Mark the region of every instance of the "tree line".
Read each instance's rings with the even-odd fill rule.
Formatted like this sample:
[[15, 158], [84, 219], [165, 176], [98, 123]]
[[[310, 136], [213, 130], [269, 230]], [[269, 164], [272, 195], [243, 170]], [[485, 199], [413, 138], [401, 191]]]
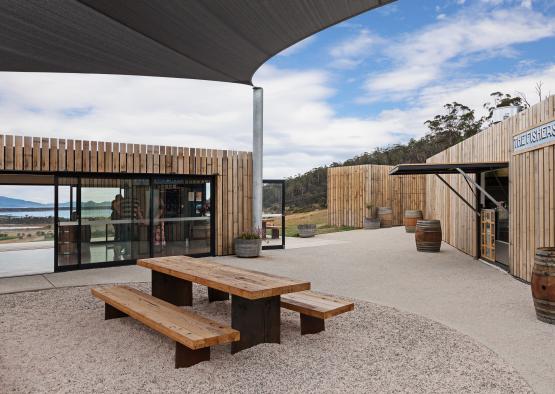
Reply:
[[490, 94], [490, 100], [483, 105], [487, 112], [485, 116], [477, 118], [474, 110], [460, 103], [455, 102], [444, 105], [444, 112], [425, 122], [429, 131], [422, 137], [417, 139], [413, 138], [406, 143], [376, 148], [370, 152], [365, 152], [343, 162], [335, 162], [328, 165], [315, 168], [303, 174], [299, 174], [286, 179], [286, 207], [289, 212], [299, 212], [325, 208], [327, 203], [327, 168], [332, 167], [368, 164], [393, 165], [404, 163], [422, 163], [428, 158], [480, 132], [484, 127], [490, 123], [495, 108], [509, 106], [517, 106], [520, 110], [530, 107], [525, 95], [512, 96], [498, 91]]

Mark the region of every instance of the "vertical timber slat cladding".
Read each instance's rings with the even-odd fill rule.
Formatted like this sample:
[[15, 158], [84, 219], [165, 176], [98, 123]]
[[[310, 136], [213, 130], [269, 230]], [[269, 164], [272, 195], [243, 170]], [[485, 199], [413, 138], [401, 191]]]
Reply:
[[252, 216], [252, 153], [181, 147], [159, 146], [50, 138], [25, 137], [0, 134], [0, 171], [18, 171], [28, 173], [63, 172], [124, 173], [214, 175], [216, 195], [213, 202], [215, 206], [215, 240], [216, 254], [221, 255], [233, 253], [233, 240], [242, 232], [251, 230]]
[[66, 142], [63, 138], [58, 141], [58, 170], [61, 171], [65, 171], [67, 170], [66, 157]]
[[24, 164], [23, 169], [26, 171], [32, 171], [33, 167], [33, 141], [32, 137], [24, 137]]
[[[509, 237], [510, 241], [509, 256], [509, 270], [512, 275], [530, 282], [536, 248], [540, 247], [555, 246], [555, 145], [551, 141], [523, 151], [515, 151], [513, 144], [513, 137], [548, 123], [555, 121], [555, 96], [550, 96], [545, 100], [513, 116], [482, 131], [478, 134], [428, 159], [427, 163], [509, 162]], [[468, 254], [476, 256], [476, 217], [468, 207], [448, 190], [434, 175], [428, 175], [426, 186], [427, 201], [426, 206], [427, 216], [432, 219], [438, 219], [442, 221], [444, 241]], [[452, 187], [470, 201], [474, 201], [472, 193], [462, 177], [458, 175], [443, 176]]]
[[50, 138], [50, 150], [49, 154], [50, 158], [50, 171], [58, 171], [58, 139], [54, 138]]
[[41, 168], [45, 170], [46, 171], [50, 171], [50, 166], [49, 155], [50, 151], [49, 146], [49, 139], [47, 138], [42, 138], [41, 141], [42, 148], [41, 155]]
[[14, 168], [13, 163], [14, 165], [14, 137], [11, 135], [6, 135], [5, 138], [4, 159], [4, 168], [7, 170], [13, 170]]
[[15, 136], [15, 140], [14, 161], [14, 169], [17, 170], [23, 170], [23, 137], [19, 136]]
[[[478, 252], [476, 245], [476, 214], [467, 206], [434, 175], [427, 175], [426, 195], [430, 197], [426, 199], [426, 216], [430, 219], [437, 219], [442, 222], [443, 240], [458, 249], [475, 257]], [[509, 162], [509, 146], [506, 128], [501, 124], [495, 124], [476, 135], [437, 154], [428, 159], [426, 163], [461, 163], [484, 162]], [[473, 192], [467, 184], [463, 177], [459, 175], [440, 175], [468, 201], [474, 204], [475, 198]]]
[[1, 134], [0, 135], [0, 170], [3, 170], [4, 168], [4, 151], [5, 153], [4, 142], [5, 136]]
[[374, 210], [378, 207], [390, 207], [393, 211], [393, 225], [403, 225], [404, 210], [425, 210], [426, 177], [422, 175], [389, 176], [389, 172], [394, 166], [378, 165], [360, 165], [356, 166], [333, 167], [328, 169], [327, 176], [327, 191], [328, 223], [333, 226], [348, 226], [358, 228], [362, 227], [364, 218], [367, 214], [367, 205], [371, 204]]

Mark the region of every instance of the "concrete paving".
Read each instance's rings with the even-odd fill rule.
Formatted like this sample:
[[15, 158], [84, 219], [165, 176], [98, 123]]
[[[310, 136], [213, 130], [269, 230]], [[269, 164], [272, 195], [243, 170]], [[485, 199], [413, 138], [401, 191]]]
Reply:
[[113, 267], [98, 269], [91, 269], [76, 271], [63, 272], [47, 274], [43, 275], [53, 286], [58, 287], [79, 286], [98, 284], [121, 283], [132, 282], [146, 282], [151, 280], [151, 271], [137, 266], [124, 266], [120, 267]]
[[122, 266], [120, 267], [114, 267], [53, 273], [38, 275], [33, 275], [3, 278], [0, 278], [0, 294], [12, 293], [26, 291], [75, 286], [81, 286], [99, 284], [136, 282], [147, 282], [151, 280], [151, 274], [149, 270], [136, 266]]
[[55, 287], [42, 275], [31, 275], [27, 276], [20, 276], [16, 277], [0, 278], [0, 294], [1, 294], [30, 291], [47, 289]]
[[[535, 316], [529, 285], [518, 281], [499, 269], [475, 260], [444, 243], [439, 254], [418, 253], [415, 249], [413, 234], [405, 234], [403, 227], [389, 229], [362, 230], [322, 235], [310, 240], [296, 240], [293, 249], [264, 251], [263, 257], [256, 259], [238, 259], [232, 256], [218, 258], [220, 262], [287, 276], [310, 280], [314, 289], [391, 306], [427, 317], [458, 330], [488, 346], [519, 371], [537, 393], [555, 393], [555, 327], [538, 321]], [[150, 277], [148, 270], [132, 266], [52, 274], [20, 278], [0, 279], [0, 292], [26, 291], [42, 285], [46, 288], [100, 283], [148, 281]], [[307, 247], [301, 247], [303, 241]]]
[[315, 248], [301, 248], [283, 251], [265, 251], [263, 259], [238, 259], [231, 256], [218, 258], [221, 262], [296, 278], [310, 279], [313, 289], [375, 302], [422, 315], [451, 327], [478, 340], [493, 350], [518, 370], [537, 393], [555, 393], [555, 326], [543, 323], [536, 319], [529, 285], [518, 281], [500, 269], [476, 260], [445, 244], [440, 253], [434, 254], [415, 252], [414, 235], [405, 233], [402, 227], [388, 229], [372, 230], [361, 230], [323, 235], [319, 238], [346, 242]]

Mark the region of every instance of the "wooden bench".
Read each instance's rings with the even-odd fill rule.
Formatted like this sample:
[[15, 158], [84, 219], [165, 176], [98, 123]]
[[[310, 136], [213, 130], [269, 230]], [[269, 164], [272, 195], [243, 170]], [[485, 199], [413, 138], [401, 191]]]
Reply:
[[176, 342], [175, 363], [175, 368], [188, 367], [210, 359], [210, 346], [238, 341], [241, 334], [236, 330], [176, 306], [135, 289], [125, 286], [116, 286], [107, 288], [95, 288], [91, 290], [93, 295], [105, 302], [105, 320], [129, 316], [141, 322], [150, 328], [168, 337]]
[[339, 299], [333, 296], [323, 294], [311, 291], [303, 291], [294, 293], [286, 294], [281, 296], [281, 307], [287, 309], [295, 311], [300, 313], [301, 331], [301, 335], [318, 333], [325, 330], [325, 319], [350, 311], [354, 310], [354, 303]]

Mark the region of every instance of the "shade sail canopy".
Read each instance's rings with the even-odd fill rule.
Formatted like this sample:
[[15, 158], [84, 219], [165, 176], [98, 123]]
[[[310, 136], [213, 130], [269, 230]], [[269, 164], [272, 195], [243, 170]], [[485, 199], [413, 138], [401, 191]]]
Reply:
[[425, 174], [460, 174], [459, 169], [468, 174], [476, 173], [495, 170], [505, 168], [509, 166], [508, 162], [480, 162], [478, 163], [434, 163], [412, 164], [401, 164], [396, 166], [390, 171], [389, 175], [402, 175]]
[[290, 46], [319, 31], [344, 20], [395, 0], [132, 0], [1, 0], [0, 5], [0, 71], [86, 73], [136, 75], [187, 78], [251, 84], [253, 74], [265, 61]]

